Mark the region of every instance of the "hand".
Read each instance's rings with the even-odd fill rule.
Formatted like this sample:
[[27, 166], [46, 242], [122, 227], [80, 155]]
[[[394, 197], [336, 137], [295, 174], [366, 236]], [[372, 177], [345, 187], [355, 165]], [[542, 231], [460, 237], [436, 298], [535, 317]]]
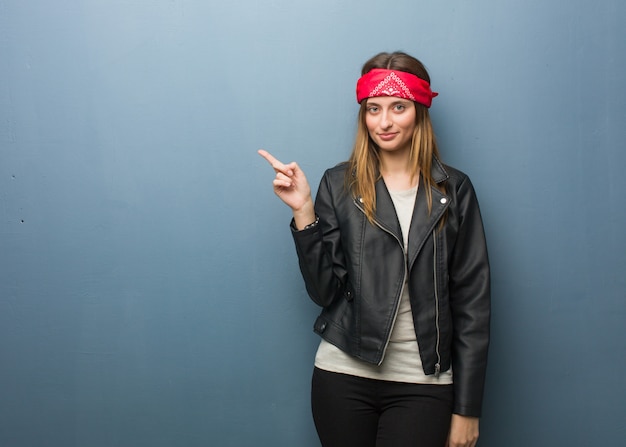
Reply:
[[295, 162], [284, 164], [275, 158], [268, 152], [264, 150], [259, 150], [258, 153], [265, 158], [275, 171], [276, 175], [273, 181], [274, 192], [280, 199], [292, 209], [294, 216], [296, 227], [300, 229], [316, 220], [311, 193], [311, 189], [304, 173]]
[[479, 418], [464, 416], [456, 414], [452, 414], [451, 425], [446, 447], [474, 447], [477, 442], [479, 434]]

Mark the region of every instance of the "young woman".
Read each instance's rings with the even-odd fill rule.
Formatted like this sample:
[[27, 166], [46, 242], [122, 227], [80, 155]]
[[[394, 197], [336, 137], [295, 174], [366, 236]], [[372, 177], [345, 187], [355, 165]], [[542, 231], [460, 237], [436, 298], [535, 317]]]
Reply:
[[291, 226], [302, 273], [309, 296], [323, 309], [313, 328], [322, 338], [316, 356], [312, 384], [312, 409], [317, 432], [324, 447], [459, 447], [472, 447], [477, 443], [489, 339], [490, 279], [486, 245], [478, 203], [471, 182], [465, 174], [441, 163], [428, 111], [436, 94], [430, 90], [430, 79], [422, 63], [405, 53], [380, 53], [365, 63], [357, 87], [357, 99], [360, 104], [356, 141], [349, 161], [325, 171], [314, 203], [306, 177], [296, 163], [283, 164], [266, 151], [258, 151], [275, 169], [274, 192], [294, 211]]

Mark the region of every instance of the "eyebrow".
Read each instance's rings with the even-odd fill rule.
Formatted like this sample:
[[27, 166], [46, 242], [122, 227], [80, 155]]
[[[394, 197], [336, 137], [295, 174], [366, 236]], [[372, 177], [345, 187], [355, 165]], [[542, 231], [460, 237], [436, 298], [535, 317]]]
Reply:
[[[403, 104], [410, 103], [411, 101], [406, 99], [400, 98], [398, 98], [398, 99], [390, 103], [389, 105]], [[381, 106], [381, 104], [370, 100], [368, 100], [367, 105], [368, 106]]]

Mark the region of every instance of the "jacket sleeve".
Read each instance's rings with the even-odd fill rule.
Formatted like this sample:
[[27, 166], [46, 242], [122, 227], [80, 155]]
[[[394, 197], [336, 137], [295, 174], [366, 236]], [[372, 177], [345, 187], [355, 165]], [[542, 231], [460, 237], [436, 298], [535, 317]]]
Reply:
[[342, 249], [339, 224], [336, 216], [328, 170], [321, 180], [315, 202], [315, 210], [320, 222], [316, 225], [300, 231], [296, 230], [292, 219], [291, 227], [299, 262], [300, 269], [309, 295], [314, 302], [323, 307], [327, 307], [334, 301], [336, 297], [341, 296], [345, 288], [347, 273], [345, 265], [345, 257]]
[[455, 400], [453, 412], [462, 415], [479, 417], [481, 413], [488, 352], [490, 325], [490, 273], [486, 243], [478, 202], [471, 181], [466, 177], [460, 184], [456, 193], [459, 210], [459, 227], [449, 270], [450, 303], [453, 323], [452, 361]]

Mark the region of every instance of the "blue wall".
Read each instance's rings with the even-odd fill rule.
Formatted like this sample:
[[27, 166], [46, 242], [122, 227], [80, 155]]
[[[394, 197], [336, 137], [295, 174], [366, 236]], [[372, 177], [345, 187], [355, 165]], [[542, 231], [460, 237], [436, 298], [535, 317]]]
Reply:
[[377, 51], [403, 49], [425, 60], [439, 94], [432, 112], [444, 159], [471, 175], [481, 200], [493, 266], [494, 328], [481, 446], [618, 445], [624, 434], [626, 374], [626, 283], [625, 140], [626, 3], [620, 0], [556, 0], [398, 1], [189, 0], [0, 0], [0, 447], [318, 446], [308, 407], [309, 378], [317, 337], [310, 331], [317, 309], [305, 295], [288, 229], [289, 211], [272, 195], [270, 168], [255, 153], [262, 146], [286, 161], [298, 160], [315, 187], [324, 169], [348, 157], [357, 115], [353, 89], [362, 63]]

